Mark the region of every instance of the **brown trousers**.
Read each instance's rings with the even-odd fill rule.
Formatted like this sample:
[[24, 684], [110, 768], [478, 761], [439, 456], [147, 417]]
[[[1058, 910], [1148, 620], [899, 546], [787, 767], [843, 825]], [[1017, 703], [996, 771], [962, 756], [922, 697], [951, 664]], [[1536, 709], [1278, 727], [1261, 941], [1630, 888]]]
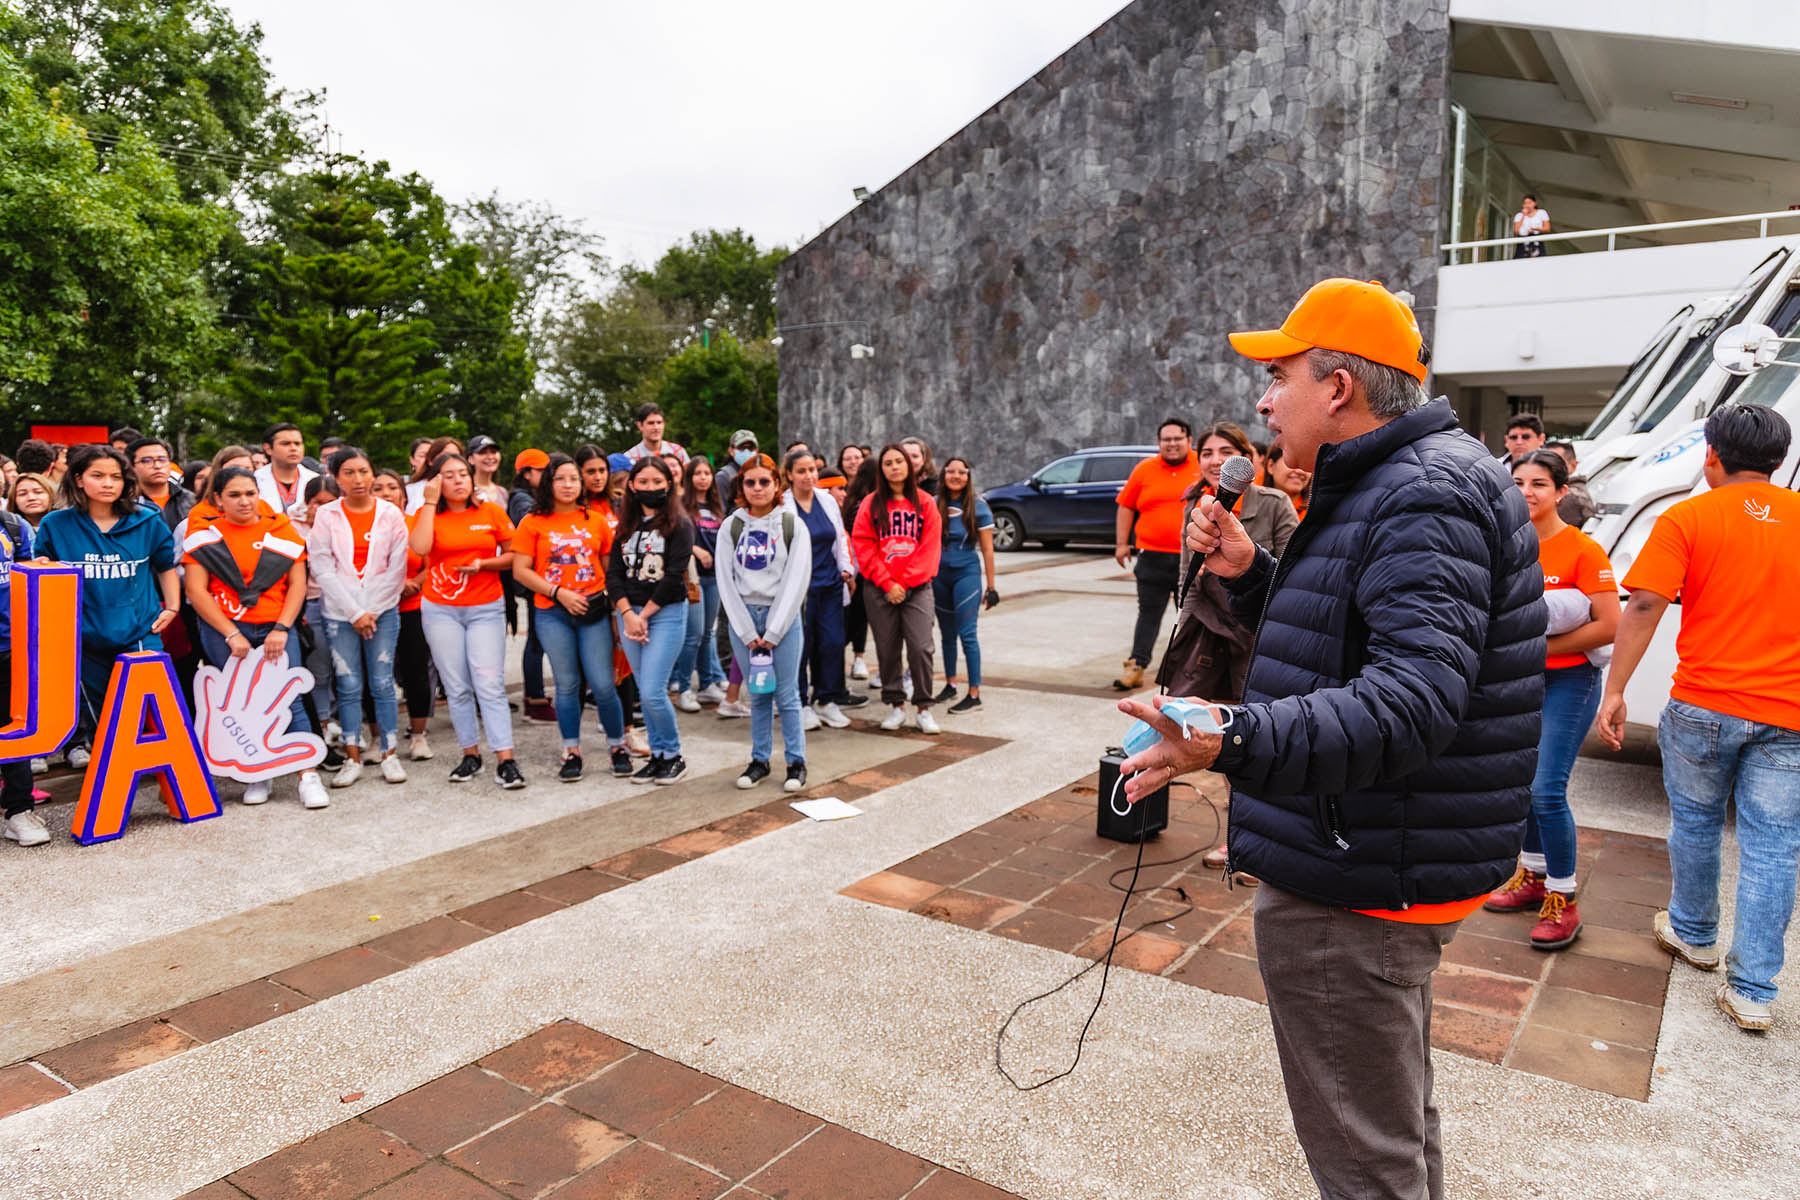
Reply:
[[902, 684], [903, 671], [911, 670], [912, 702], [923, 710], [931, 705], [934, 664], [933, 633], [934, 608], [932, 587], [928, 584], [909, 589], [904, 600], [898, 605], [889, 602], [884, 593], [872, 583], [861, 591], [865, 601], [869, 627], [875, 643], [883, 702], [894, 707], [907, 700]]

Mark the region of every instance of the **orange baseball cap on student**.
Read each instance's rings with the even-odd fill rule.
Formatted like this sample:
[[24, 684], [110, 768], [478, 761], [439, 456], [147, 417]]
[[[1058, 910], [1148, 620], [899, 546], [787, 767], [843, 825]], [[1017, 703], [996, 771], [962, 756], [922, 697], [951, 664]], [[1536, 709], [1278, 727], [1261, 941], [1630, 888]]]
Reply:
[[1230, 333], [1230, 344], [1241, 354], [1257, 361], [1269, 361], [1317, 348], [1350, 353], [1402, 371], [1422, 382], [1426, 379], [1428, 358], [1416, 318], [1408, 305], [1377, 281], [1364, 282], [1345, 278], [1332, 278], [1313, 285], [1297, 303], [1280, 329]]
[[534, 448], [529, 448], [519, 452], [515, 459], [514, 472], [530, 469], [542, 469], [548, 465], [548, 456], [544, 451]]

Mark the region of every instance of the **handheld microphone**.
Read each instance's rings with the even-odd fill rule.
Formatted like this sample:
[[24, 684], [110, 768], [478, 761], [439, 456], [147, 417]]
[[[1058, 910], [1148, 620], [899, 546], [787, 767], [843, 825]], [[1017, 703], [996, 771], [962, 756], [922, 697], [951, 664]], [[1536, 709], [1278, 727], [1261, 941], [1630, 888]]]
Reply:
[[[1234, 456], [1227, 459], [1222, 466], [1216, 496], [1218, 502], [1228, 513], [1234, 508], [1242, 495], [1254, 483], [1255, 469], [1251, 459], [1247, 456]], [[1191, 558], [1187, 574], [1177, 600], [1179, 618], [1180, 607], [1196, 579], [1202, 564], [1202, 556], [1194, 554]]]

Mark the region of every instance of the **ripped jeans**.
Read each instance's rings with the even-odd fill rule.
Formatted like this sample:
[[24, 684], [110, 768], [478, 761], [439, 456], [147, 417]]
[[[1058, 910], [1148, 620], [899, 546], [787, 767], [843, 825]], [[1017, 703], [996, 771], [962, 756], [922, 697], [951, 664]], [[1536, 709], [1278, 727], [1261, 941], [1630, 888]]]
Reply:
[[426, 599], [421, 606], [423, 630], [445, 691], [459, 745], [466, 750], [479, 745], [480, 726], [485, 726], [490, 748], [497, 753], [513, 749], [513, 733], [504, 682], [506, 635], [503, 599], [474, 605], [442, 605]]
[[363, 747], [363, 697], [366, 680], [380, 736], [380, 749], [384, 754], [395, 749], [398, 739], [398, 707], [395, 683], [395, 658], [400, 622], [397, 608], [378, 615], [373, 635], [365, 640], [350, 621], [325, 618], [324, 625], [334, 676], [338, 715], [346, 745]]

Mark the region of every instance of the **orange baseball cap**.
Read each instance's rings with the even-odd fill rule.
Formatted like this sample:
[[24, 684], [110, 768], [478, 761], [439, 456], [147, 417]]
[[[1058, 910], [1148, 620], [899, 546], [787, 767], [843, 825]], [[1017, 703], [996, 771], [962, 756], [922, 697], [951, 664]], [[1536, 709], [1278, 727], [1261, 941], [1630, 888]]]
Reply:
[[533, 448], [529, 448], [520, 452], [515, 459], [515, 472], [527, 469], [542, 469], [548, 465], [548, 456], [544, 451]]
[[1345, 278], [1331, 278], [1310, 287], [1278, 330], [1234, 332], [1228, 335], [1232, 347], [1245, 357], [1264, 362], [1318, 348], [1353, 354], [1408, 373], [1422, 383], [1426, 377], [1428, 356], [1415, 315], [1407, 304], [1377, 281], [1364, 282]]

